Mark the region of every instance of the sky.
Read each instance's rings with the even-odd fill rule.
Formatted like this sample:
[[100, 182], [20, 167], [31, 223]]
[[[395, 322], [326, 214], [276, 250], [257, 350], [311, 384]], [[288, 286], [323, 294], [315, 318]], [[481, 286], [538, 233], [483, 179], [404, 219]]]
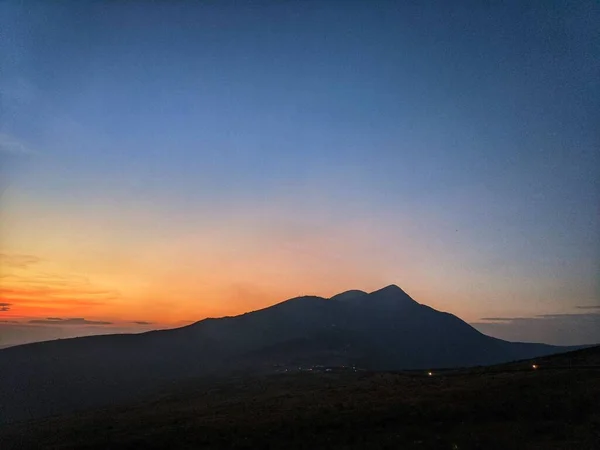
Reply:
[[0, 5], [0, 346], [76, 335], [146, 331], [259, 309], [300, 294], [328, 296], [350, 289], [374, 290], [394, 282], [419, 302], [454, 313], [487, 334], [509, 339], [565, 344], [600, 343], [600, 6], [593, 1], [487, 2], [291, 1], [68, 2], [4, 1]]

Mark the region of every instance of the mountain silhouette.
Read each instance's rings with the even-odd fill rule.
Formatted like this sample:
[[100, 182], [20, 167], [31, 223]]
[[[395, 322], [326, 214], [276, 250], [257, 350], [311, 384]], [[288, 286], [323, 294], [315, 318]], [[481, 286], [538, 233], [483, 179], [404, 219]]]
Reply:
[[34, 343], [0, 350], [0, 423], [66, 412], [78, 409], [121, 401], [188, 378], [203, 376], [223, 376], [227, 374], [268, 372], [280, 367], [349, 365], [374, 370], [394, 370], [462, 367], [494, 364], [571, 350], [575, 347], [560, 347], [541, 344], [507, 342], [483, 334], [455, 316], [418, 303], [398, 286], [392, 285], [370, 293], [356, 290], [344, 292], [328, 299], [315, 296], [296, 297], [267, 308], [237, 316], [203, 320], [181, 328], [133, 334], [95, 336]]

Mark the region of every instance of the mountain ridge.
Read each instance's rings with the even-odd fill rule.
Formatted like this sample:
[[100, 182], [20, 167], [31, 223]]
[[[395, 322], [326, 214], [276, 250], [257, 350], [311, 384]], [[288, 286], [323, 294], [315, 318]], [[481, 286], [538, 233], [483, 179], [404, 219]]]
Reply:
[[573, 348], [503, 341], [483, 334], [456, 316], [418, 303], [395, 284], [372, 292], [346, 291], [330, 298], [315, 296], [296, 297], [265, 308], [239, 315], [221, 318], [208, 318], [180, 328], [153, 331], [139, 334], [103, 335], [27, 344], [0, 350], [0, 372], [3, 376], [0, 388], [0, 422], [36, 417], [122, 400], [180, 379], [237, 373], [272, 372], [274, 367], [296, 367], [300, 365], [351, 365], [376, 370], [423, 369], [437, 367], [463, 367], [494, 364], [565, 351]]

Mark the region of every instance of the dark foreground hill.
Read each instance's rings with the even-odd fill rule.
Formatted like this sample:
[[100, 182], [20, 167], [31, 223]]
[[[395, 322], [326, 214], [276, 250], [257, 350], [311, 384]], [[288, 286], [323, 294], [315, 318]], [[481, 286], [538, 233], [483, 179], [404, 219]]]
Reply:
[[391, 448], [414, 449], [599, 449], [600, 442], [600, 346], [570, 353], [486, 368], [463, 369], [429, 373], [424, 371], [390, 372], [301, 372], [230, 379], [219, 383], [192, 382], [179, 384], [162, 393], [130, 405], [0, 427], [0, 448], [5, 449], [201, 449], [252, 449], [256, 448], [291, 449], [368, 449]]
[[369, 294], [359, 291], [349, 291], [328, 299], [317, 297], [298, 297], [268, 308], [234, 317], [204, 320], [186, 327], [134, 335], [97, 336], [31, 344], [0, 350], [0, 423], [39, 417], [123, 401], [184, 379], [230, 375], [237, 372], [262, 373], [315, 365], [338, 366], [345, 365], [374, 370], [418, 369], [488, 365], [565, 351], [570, 349], [539, 344], [512, 343], [484, 335], [453, 315], [437, 311], [415, 301], [397, 286], [392, 285]]

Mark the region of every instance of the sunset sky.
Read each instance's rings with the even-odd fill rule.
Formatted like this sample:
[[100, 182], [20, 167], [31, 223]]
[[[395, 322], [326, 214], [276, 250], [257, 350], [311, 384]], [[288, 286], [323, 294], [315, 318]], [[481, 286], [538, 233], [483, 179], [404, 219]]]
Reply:
[[600, 7], [593, 1], [496, 2], [414, 2], [375, 1], [33, 2], [0, 2], [0, 346], [84, 334], [145, 331], [258, 309], [303, 293], [328, 296], [349, 289], [374, 290], [394, 282], [419, 302], [458, 315], [482, 331], [503, 338], [565, 344], [600, 343]]

